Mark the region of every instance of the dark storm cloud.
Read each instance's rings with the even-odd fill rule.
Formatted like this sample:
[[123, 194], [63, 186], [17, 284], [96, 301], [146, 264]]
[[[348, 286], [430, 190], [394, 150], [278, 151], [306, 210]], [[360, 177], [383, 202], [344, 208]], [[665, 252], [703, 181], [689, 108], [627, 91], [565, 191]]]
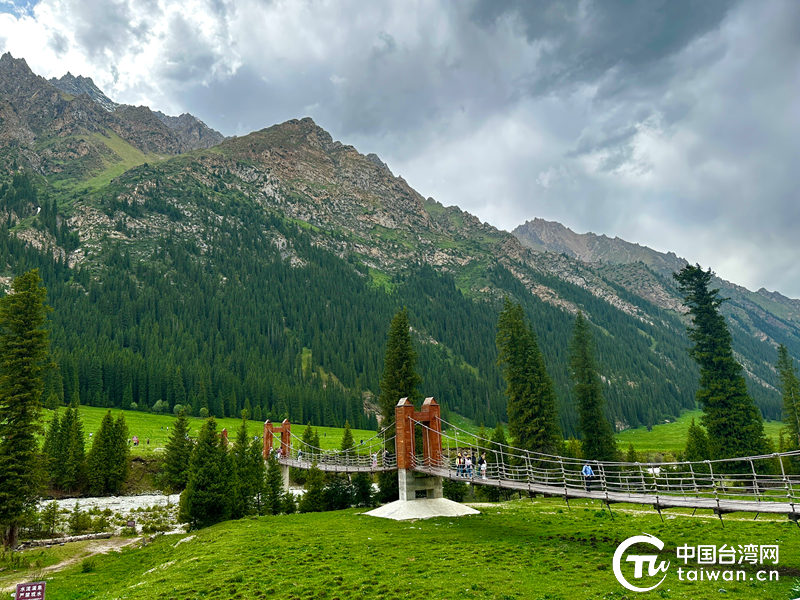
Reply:
[[653, 64], [678, 52], [693, 40], [719, 25], [733, 4], [733, 0], [664, 0], [641, 2], [626, 0], [607, 0], [588, 2], [577, 0], [558, 0], [535, 2], [520, 0], [478, 0], [472, 12], [472, 18], [481, 25], [494, 27], [499, 19], [509, 16], [520, 20], [528, 42], [545, 42], [541, 69], [531, 75], [531, 90], [535, 93], [545, 93], [560, 85], [592, 81], [616, 66], [627, 76], [647, 78]]
[[202, 80], [211, 69], [216, 59], [214, 51], [200, 39], [197, 32], [190, 22], [181, 15], [173, 15], [169, 21], [167, 41], [165, 49], [165, 59], [160, 69], [160, 75], [174, 81], [182, 83]]
[[49, 37], [48, 42], [48, 46], [53, 49], [53, 50], [57, 56], [62, 56], [69, 48], [69, 41], [67, 37], [63, 34], [58, 31]]
[[795, 0], [658, 0], [637, 2], [617, 0], [446, 0], [422, 3], [301, 0], [293, 2], [198, 0], [194, 3], [129, 1], [43, 0], [65, 27], [48, 26], [52, 54], [70, 56], [79, 51], [113, 83], [112, 97], [123, 102], [148, 103], [166, 112], [190, 112], [229, 136], [309, 115], [338, 139], [365, 152], [376, 152], [423, 194], [459, 206], [507, 230], [534, 216], [561, 221], [574, 229], [615, 235], [710, 265], [724, 277], [755, 288], [764, 285], [800, 297], [800, 242], [794, 228], [800, 220], [800, 179], [796, 165], [800, 147], [800, 3]]

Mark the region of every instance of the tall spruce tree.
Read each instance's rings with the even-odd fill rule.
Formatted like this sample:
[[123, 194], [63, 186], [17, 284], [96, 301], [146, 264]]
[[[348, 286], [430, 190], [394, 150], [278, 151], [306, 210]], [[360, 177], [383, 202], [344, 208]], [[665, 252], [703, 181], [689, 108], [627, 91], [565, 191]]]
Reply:
[[[407, 309], [404, 307], [395, 314], [391, 323], [388, 336], [383, 372], [380, 382], [380, 393], [378, 401], [382, 417], [381, 426], [390, 428], [386, 435], [391, 437], [395, 420], [395, 408], [400, 398], [407, 397], [415, 406], [419, 404], [420, 395], [416, 386], [423, 381], [415, 370], [417, 355], [413, 347], [410, 331]], [[398, 477], [392, 472], [383, 472], [378, 475], [380, 492], [379, 497], [381, 502], [391, 502], [399, 497]], [[390, 442], [389, 452], [394, 449]]]
[[687, 434], [687, 439], [685, 451], [685, 458], [689, 461], [703, 461], [710, 459], [708, 437], [704, 429], [695, 423], [695, 419], [692, 418]]
[[73, 491], [82, 487], [85, 481], [86, 466], [85, 443], [83, 427], [77, 405], [74, 401], [66, 410], [64, 416], [61, 420], [59, 431], [59, 442], [54, 446], [53, 465], [52, 471], [56, 487], [64, 491]]
[[345, 423], [342, 440], [340, 446], [340, 451], [347, 453], [352, 450], [355, 444], [351, 428], [349, 423], [346, 419]]
[[266, 483], [265, 478], [266, 471], [263, 456], [263, 442], [261, 437], [255, 436], [250, 443], [248, 454], [249, 469], [253, 483], [253, 506], [256, 513], [260, 515], [265, 514], [265, 487]]
[[580, 310], [577, 317], [570, 346], [570, 364], [571, 376], [574, 382], [574, 390], [577, 401], [577, 409], [579, 420], [579, 429], [582, 435], [581, 445], [583, 457], [589, 460], [616, 460], [617, 452], [613, 431], [604, 414], [604, 399], [602, 389], [595, 362], [593, 340], [589, 324]]
[[506, 298], [498, 320], [496, 342], [499, 351], [498, 365], [504, 365], [504, 374], [507, 384], [509, 431], [516, 446], [536, 452], [555, 454], [562, 444], [559, 430], [556, 398], [553, 383], [546, 370], [543, 356], [539, 348], [535, 334], [526, 322], [522, 306], [513, 304]]
[[34, 269], [14, 279], [11, 293], [0, 300], [0, 525], [4, 532], [4, 548], [14, 548], [17, 544], [19, 527], [28, 512], [34, 509], [46, 479], [46, 472], [39, 454], [37, 435], [42, 432], [40, 399], [44, 385], [42, 377], [48, 352], [46, 289], [42, 287], [38, 270]]
[[118, 494], [121, 492], [128, 475], [130, 467], [130, 447], [128, 443], [129, 432], [123, 411], [121, 412], [114, 421], [114, 426], [112, 432], [111, 457], [112, 458], [111, 467], [109, 473], [109, 492], [113, 494]]
[[45, 462], [45, 467], [51, 481], [54, 481], [57, 466], [56, 457], [60, 455], [61, 431], [61, 418], [58, 410], [55, 410], [52, 418], [46, 432], [42, 448], [42, 452]]
[[113, 417], [109, 409], [101, 421], [100, 427], [92, 438], [92, 444], [87, 457], [88, 478], [90, 494], [101, 495], [106, 492], [108, 475], [107, 470], [111, 462], [111, 450], [114, 422]]
[[796, 449], [800, 447], [800, 380], [798, 380], [797, 371], [785, 345], [781, 344], [778, 349], [778, 361], [776, 365], [781, 383], [781, 390], [783, 401], [783, 420], [787, 427], [789, 434], [788, 448]]
[[169, 490], [179, 492], [185, 489], [188, 479], [189, 465], [194, 444], [189, 435], [189, 422], [185, 412], [180, 412], [171, 431], [170, 437], [165, 447], [162, 475], [164, 484]]
[[264, 503], [264, 513], [270, 515], [277, 515], [282, 511], [283, 501], [283, 481], [280, 464], [277, 459], [276, 454], [271, 454], [268, 460], [266, 471], [265, 496]]
[[719, 289], [709, 289], [713, 274], [711, 270], [703, 271], [700, 266], [687, 265], [678, 273], [673, 274], [693, 321], [688, 328], [689, 339], [695, 344], [688, 352], [700, 368], [700, 387], [695, 396], [704, 412], [700, 423], [705, 427], [709, 441], [709, 450], [712, 458], [728, 458], [763, 454], [768, 451], [768, 443], [764, 433], [763, 422], [759, 411], [748, 394], [742, 367], [734, 358], [732, 348], [732, 338], [719, 307], [726, 300], [717, 296]]
[[249, 443], [247, 432], [247, 421], [243, 418], [236, 436], [236, 441], [230, 456], [232, 467], [232, 489], [233, 493], [232, 518], [239, 519], [253, 512], [253, 502], [256, 484], [250, 458]]
[[305, 493], [300, 500], [298, 510], [303, 513], [310, 512], [320, 512], [325, 510], [325, 502], [324, 498], [325, 484], [325, 475], [314, 463], [309, 470], [305, 486]]
[[383, 419], [382, 423], [383, 427], [394, 425], [395, 415], [395, 408], [399, 400], [404, 397], [408, 397], [414, 404], [418, 406], [420, 395], [416, 386], [423, 381], [415, 370], [417, 355], [413, 347], [408, 318], [407, 309], [403, 308], [396, 313], [391, 323], [388, 336], [383, 373], [380, 383], [380, 394], [378, 400]]
[[88, 479], [91, 493], [96, 495], [119, 494], [129, 471], [129, 447], [127, 443], [128, 430], [122, 412], [115, 421], [109, 409], [102, 420], [100, 428], [93, 438], [92, 446], [87, 457]]
[[181, 522], [188, 523], [191, 529], [203, 528], [229, 519], [231, 514], [231, 472], [228, 455], [221, 437], [216, 433], [216, 420], [212, 417], [206, 420], [199, 433], [198, 439], [192, 455], [187, 486], [181, 496], [179, 518]]

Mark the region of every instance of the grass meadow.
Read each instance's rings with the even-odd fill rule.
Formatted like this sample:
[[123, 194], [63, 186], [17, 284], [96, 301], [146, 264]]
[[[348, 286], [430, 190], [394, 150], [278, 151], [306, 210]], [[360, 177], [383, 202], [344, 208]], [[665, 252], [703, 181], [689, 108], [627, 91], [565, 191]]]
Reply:
[[[162, 452], [169, 438], [170, 428], [174, 426], [176, 416], [164, 415], [134, 411], [125, 411], [125, 418], [130, 436], [138, 436], [140, 443], [138, 447], [131, 446], [131, 455], [136, 456], [147, 456]], [[103, 417], [109, 409], [115, 419], [122, 411], [118, 409], [112, 409], [81, 406], [79, 411], [83, 426], [88, 449], [91, 443], [90, 433], [98, 432]], [[341, 444], [343, 428], [313, 427], [319, 434], [322, 449], [338, 449]], [[217, 430], [221, 432], [224, 427], [228, 430], [229, 439], [233, 440], [241, 423], [241, 419], [222, 418], [217, 420]], [[373, 437], [377, 432], [353, 429], [352, 433], [356, 443]], [[263, 423], [251, 420], [247, 422], [249, 435], [263, 435]], [[189, 417], [191, 436], [196, 437], [204, 421], [202, 418]], [[301, 438], [306, 424], [292, 424], [292, 432]], [[44, 422], [49, 424], [53, 411], [44, 410]], [[149, 437], [150, 443], [146, 444]]]
[[[197, 599], [268, 598], [302, 600], [311, 598], [336, 599], [457, 599], [535, 600], [664, 598], [673, 599], [790, 599], [800, 595], [792, 590], [800, 575], [800, 529], [785, 519], [726, 516], [724, 529], [715, 515], [667, 514], [663, 523], [655, 512], [623, 505], [614, 506], [613, 516], [596, 502], [572, 501], [569, 508], [561, 499], [537, 499], [478, 505], [480, 516], [399, 522], [362, 515], [363, 509], [242, 519], [188, 534], [159, 536], [143, 547], [138, 543], [131, 547], [81, 561], [62, 571], [47, 574], [47, 600], [120, 599]], [[777, 582], [756, 582], [755, 573], [762, 566], [730, 567], [745, 570], [745, 582], [691, 582], [678, 580], [676, 550], [679, 545], [730, 544], [779, 545], [779, 557]], [[623, 589], [612, 573], [613, 552], [624, 539], [645, 532], [654, 535], [667, 544], [658, 559], [672, 562], [664, 583], [653, 593], [638, 594]], [[43, 565], [55, 562], [46, 552], [65, 554], [63, 548], [27, 551]], [[632, 582], [633, 563], [623, 563], [623, 572]], [[2, 578], [26, 574], [19, 570]]]
[[[628, 446], [632, 443], [637, 452], [650, 453], [675, 453], [684, 451], [688, 430], [693, 417], [698, 425], [702, 414], [702, 410], [686, 411], [674, 422], [653, 426], [652, 431], [648, 431], [646, 427], [626, 430], [616, 435], [618, 445], [623, 452], [627, 450]], [[773, 421], [765, 421], [764, 426], [766, 435], [774, 441], [776, 449], [778, 446], [779, 431], [784, 427], [784, 423]]]

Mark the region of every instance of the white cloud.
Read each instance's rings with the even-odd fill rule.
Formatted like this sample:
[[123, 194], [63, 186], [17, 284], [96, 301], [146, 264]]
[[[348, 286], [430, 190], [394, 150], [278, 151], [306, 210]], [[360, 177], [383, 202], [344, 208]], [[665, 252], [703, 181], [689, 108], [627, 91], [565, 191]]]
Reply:
[[641, 31], [622, 29], [618, 17], [628, 9], [612, 0], [581, 2], [574, 14], [563, 8], [569, 4], [523, 3], [508, 11], [505, 3], [476, 0], [461, 2], [318, 0], [260, 2], [256, 0], [43, 0], [27, 11], [0, 14], [0, 45], [47, 78], [70, 72], [90, 77], [115, 101], [147, 105], [174, 115], [188, 110], [225, 134], [241, 134], [308, 113], [335, 136], [365, 152], [376, 152], [424, 195], [459, 206], [506, 230], [535, 217], [557, 220], [578, 231], [595, 231], [678, 253], [750, 288], [764, 286], [800, 297], [800, 274], [794, 262], [800, 246], [793, 224], [800, 222], [800, 176], [795, 165], [800, 149], [800, 6], [792, 0], [743, 0], [730, 9], [724, 0], [709, 2], [689, 20], [676, 13], [665, 20], [644, 5], [637, 8]]

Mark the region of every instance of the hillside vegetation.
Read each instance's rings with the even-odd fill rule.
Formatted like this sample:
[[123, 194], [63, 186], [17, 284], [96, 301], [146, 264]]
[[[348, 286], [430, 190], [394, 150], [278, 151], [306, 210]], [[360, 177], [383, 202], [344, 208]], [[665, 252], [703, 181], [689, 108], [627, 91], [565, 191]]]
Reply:
[[[157, 115], [145, 107], [118, 107], [111, 113], [87, 96], [67, 93], [33, 74], [23, 61], [4, 55], [0, 61], [0, 95], [17, 120], [0, 122], [0, 262], [5, 278], [39, 266], [53, 309], [52, 343], [56, 367], [47, 374], [46, 396], [64, 404], [77, 396], [83, 405], [143, 410], [181, 404], [197, 415], [203, 407], [217, 417], [237, 417], [246, 408], [256, 420], [289, 418], [292, 422], [376, 429], [375, 407], [390, 317], [406, 305], [419, 357], [422, 396], [436, 396], [444, 409], [490, 427], [507, 418], [503, 381], [497, 366], [496, 319], [504, 296], [521, 303], [537, 335], [558, 395], [560, 425], [564, 436], [577, 434], [574, 400], [567, 370], [568, 341], [577, 311], [582, 309], [593, 329], [608, 418], [618, 430], [672, 420], [695, 405], [697, 370], [686, 354], [685, 321], [677, 309], [593, 265], [554, 252], [531, 252], [510, 234], [416, 192], [381, 162], [335, 140], [309, 118], [291, 121], [194, 151]], [[751, 329], [734, 329], [734, 348], [746, 368], [749, 387], [765, 417], [780, 419], [773, 340], [786, 338], [791, 353], [800, 354], [786, 328], [763, 311], [738, 314], [769, 334], [757, 338]], [[22, 131], [35, 143], [29, 148], [5, 142]], [[648, 278], [660, 277], [642, 265]]]
[[[559, 499], [479, 505], [483, 514], [469, 517], [400, 522], [359, 515], [360, 510], [254, 518], [223, 523], [188, 535], [159, 537], [142, 548], [127, 548], [83, 561], [48, 577], [47, 594], [49, 600], [104, 598], [152, 599], [239, 598], [422, 598], [549, 599], [626, 597], [611, 571], [612, 558], [617, 545], [629, 536], [649, 532], [667, 544], [662, 559], [673, 562], [669, 574], [656, 595], [665, 598], [718, 599], [722, 588], [730, 597], [765, 598], [791, 598], [790, 589], [796, 584], [800, 557], [797, 545], [790, 542], [797, 532], [794, 523], [778, 520], [738, 520], [727, 515], [724, 530], [714, 515], [680, 516], [662, 523], [656, 513], [615, 506], [614, 519], [598, 505], [580, 501], [571, 502], [571, 511]], [[779, 582], [679, 582], [676, 573], [675, 548], [680, 545], [739, 543], [780, 545]], [[42, 552], [37, 558], [43, 563], [51, 562], [56, 549]], [[739, 566], [751, 577], [760, 567]], [[631, 579], [632, 565], [624, 564], [625, 574]]]

